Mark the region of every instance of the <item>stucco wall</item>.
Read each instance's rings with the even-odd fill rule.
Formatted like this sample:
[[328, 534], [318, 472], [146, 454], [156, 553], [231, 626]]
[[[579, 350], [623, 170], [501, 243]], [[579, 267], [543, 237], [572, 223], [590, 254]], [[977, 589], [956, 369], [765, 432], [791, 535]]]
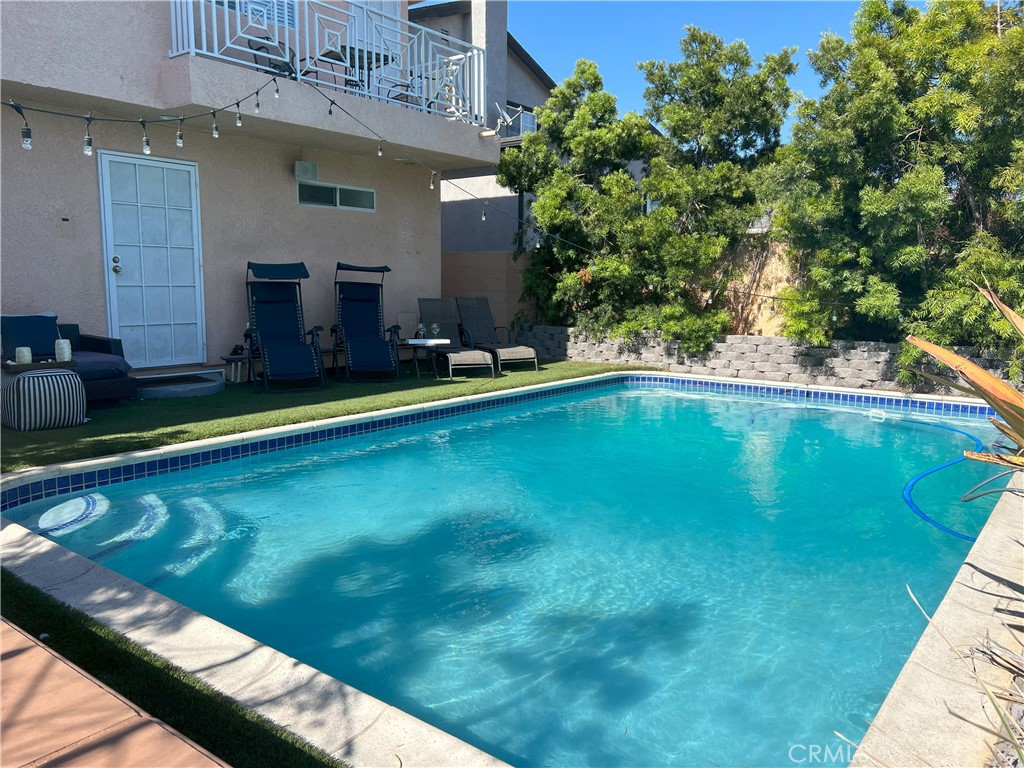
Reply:
[[510, 328], [513, 319], [518, 312], [522, 281], [521, 274], [523, 266], [522, 261], [514, 261], [510, 252], [479, 252], [475, 253], [442, 253], [442, 280], [441, 295], [447, 297], [474, 296], [484, 296], [488, 298], [495, 325]]
[[[519, 330], [519, 341], [534, 347], [542, 359], [569, 359], [596, 362], [637, 363], [679, 373], [828, 386], [893, 390], [902, 388], [895, 380], [899, 370], [894, 360], [900, 345], [878, 342], [854, 342], [836, 341], [823, 348], [813, 347], [781, 337], [748, 336], [733, 335], [720, 338], [706, 354], [690, 356], [679, 351], [677, 342], [663, 340], [655, 335], [646, 336], [629, 345], [620, 340], [592, 339], [569, 328], [553, 326], [529, 326]], [[993, 354], [958, 347], [957, 351], [1000, 376], [1006, 376], [1006, 360]]]
[[[442, 212], [443, 252], [511, 251], [514, 247], [515, 236], [518, 229], [518, 197], [497, 183], [493, 171], [476, 177], [459, 178], [441, 183], [441, 197], [444, 202]], [[486, 203], [487, 220], [481, 218]]]
[[[198, 165], [208, 361], [215, 362], [241, 339], [246, 323], [245, 274], [247, 261], [305, 261], [312, 277], [303, 286], [307, 325], [320, 324], [327, 328], [334, 322], [333, 267], [339, 259], [364, 264], [387, 263], [394, 270], [385, 281], [385, 321], [392, 323], [400, 311], [415, 311], [417, 296], [440, 295], [440, 220], [439, 189], [429, 190], [421, 168], [375, 157], [375, 153], [347, 154], [247, 138], [225, 132], [215, 141], [204, 127], [186, 125], [185, 148], [174, 148], [174, 126], [150, 128], [153, 156], [195, 161]], [[4, 312], [56, 311], [63, 322], [79, 322], [85, 332], [108, 333], [105, 285], [107, 265], [102, 254], [97, 157], [85, 158], [81, 151], [83, 123], [36, 113], [32, 115], [34, 149], [28, 153], [20, 148], [18, 121], [4, 119], [0, 145], [4, 192], [0, 221], [2, 235], [0, 304]], [[295, 160], [317, 161], [321, 181], [376, 189], [378, 211], [370, 213], [298, 206], [293, 167]], [[142, 139], [138, 126], [101, 125], [92, 128], [97, 148], [139, 154]]]
[[506, 100], [531, 107], [542, 106], [550, 96], [550, 92], [537, 79], [536, 75], [514, 54], [507, 57], [507, 85]]

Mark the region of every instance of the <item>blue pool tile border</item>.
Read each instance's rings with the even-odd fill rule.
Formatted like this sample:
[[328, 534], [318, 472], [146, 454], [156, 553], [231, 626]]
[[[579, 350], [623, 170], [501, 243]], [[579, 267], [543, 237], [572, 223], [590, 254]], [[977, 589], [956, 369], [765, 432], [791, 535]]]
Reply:
[[543, 399], [621, 385], [631, 389], [663, 389], [700, 394], [733, 394], [794, 402], [807, 402], [868, 409], [907, 415], [983, 419], [996, 414], [990, 406], [851, 391], [829, 390], [776, 384], [704, 379], [668, 374], [627, 374], [566, 383], [452, 404], [440, 404], [433, 408], [345, 423], [332, 427], [315, 427], [301, 433], [258, 439], [247, 443], [202, 449], [169, 457], [132, 461], [120, 465], [23, 483], [0, 490], [0, 514], [43, 498], [81, 492], [133, 480], [176, 472], [294, 448], [370, 434]]

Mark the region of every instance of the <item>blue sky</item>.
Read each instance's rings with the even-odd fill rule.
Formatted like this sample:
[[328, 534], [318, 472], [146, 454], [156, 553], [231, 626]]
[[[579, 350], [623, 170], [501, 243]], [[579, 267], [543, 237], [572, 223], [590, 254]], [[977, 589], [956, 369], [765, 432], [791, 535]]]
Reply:
[[860, 3], [843, 0], [764, 0], [760, 1], [738, 0], [510, 0], [508, 7], [508, 29], [558, 84], [570, 75], [578, 58], [596, 61], [607, 91], [617, 97], [620, 112], [631, 110], [642, 112], [645, 81], [636, 67], [637, 62], [651, 60], [679, 61], [679, 41], [688, 23], [714, 33], [728, 43], [741, 38], [747, 44], [755, 61], [786, 46], [797, 46], [798, 73], [789, 80], [792, 88], [812, 98], [820, 94], [818, 80], [807, 61], [806, 52], [816, 48], [822, 32], [829, 30], [849, 39], [851, 23]]

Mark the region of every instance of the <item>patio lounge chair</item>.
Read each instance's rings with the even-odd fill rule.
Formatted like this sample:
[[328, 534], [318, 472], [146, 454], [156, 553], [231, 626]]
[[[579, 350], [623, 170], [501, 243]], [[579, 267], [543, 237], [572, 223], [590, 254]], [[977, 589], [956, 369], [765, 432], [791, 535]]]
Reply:
[[445, 359], [448, 365], [449, 378], [453, 377], [454, 368], [485, 367], [490, 368], [492, 379], [495, 375], [493, 358], [490, 353], [480, 349], [475, 349], [461, 344], [458, 310], [455, 300], [451, 298], [418, 298], [421, 322], [429, 328], [434, 323], [439, 324], [438, 338], [448, 338], [452, 344], [432, 348], [435, 355]]
[[[333, 363], [336, 377], [340, 379], [340, 371], [338, 357], [339, 350], [343, 350], [347, 378], [352, 379], [354, 373], [369, 373], [382, 374], [387, 378], [398, 378], [400, 374], [397, 344], [398, 326], [385, 329], [383, 314], [382, 287], [384, 275], [391, 270], [388, 266], [366, 267], [337, 262], [335, 280], [337, 305], [337, 323], [331, 329], [333, 340]], [[338, 280], [338, 273], [343, 271], [379, 275], [379, 281]]]
[[532, 347], [515, 344], [507, 327], [499, 326], [505, 330], [506, 343], [500, 343], [497, 334], [498, 326], [494, 325], [488, 299], [484, 297], [458, 297], [457, 304], [467, 342], [472, 347], [486, 350], [494, 356], [498, 371], [502, 372], [502, 364], [521, 362], [533, 362], [535, 370], [539, 369], [536, 351]]
[[92, 402], [134, 397], [139, 381], [128, 374], [132, 366], [125, 361], [122, 340], [81, 333], [78, 324], [58, 323], [55, 313], [41, 313], [29, 315], [0, 315], [0, 334], [2, 338], [3, 360], [14, 359], [16, 346], [30, 346], [35, 363], [55, 358], [55, 340], [65, 339], [71, 342], [74, 369], [83, 383], [87, 401]]
[[[251, 273], [253, 279], [246, 280], [249, 309], [249, 324], [245, 334], [250, 379], [258, 391], [261, 382], [264, 390], [269, 391], [271, 382], [311, 382], [307, 388], [318, 389], [326, 385], [318, 334], [324, 329], [320, 325], [304, 331], [304, 326], [300, 279], [308, 278], [309, 274], [304, 263], [262, 263], [248, 262], [247, 273]], [[261, 362], [261, 369], [257, 371], [255, 363]]]

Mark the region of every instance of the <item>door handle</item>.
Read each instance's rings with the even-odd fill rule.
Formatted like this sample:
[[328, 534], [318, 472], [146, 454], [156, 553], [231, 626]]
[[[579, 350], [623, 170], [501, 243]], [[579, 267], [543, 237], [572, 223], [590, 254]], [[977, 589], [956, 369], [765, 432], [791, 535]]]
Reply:
[[122, 268], [118, 265], [114, 265], [112, 268], [112, 272], [116, 274], [120, 274], [122, 272]]

